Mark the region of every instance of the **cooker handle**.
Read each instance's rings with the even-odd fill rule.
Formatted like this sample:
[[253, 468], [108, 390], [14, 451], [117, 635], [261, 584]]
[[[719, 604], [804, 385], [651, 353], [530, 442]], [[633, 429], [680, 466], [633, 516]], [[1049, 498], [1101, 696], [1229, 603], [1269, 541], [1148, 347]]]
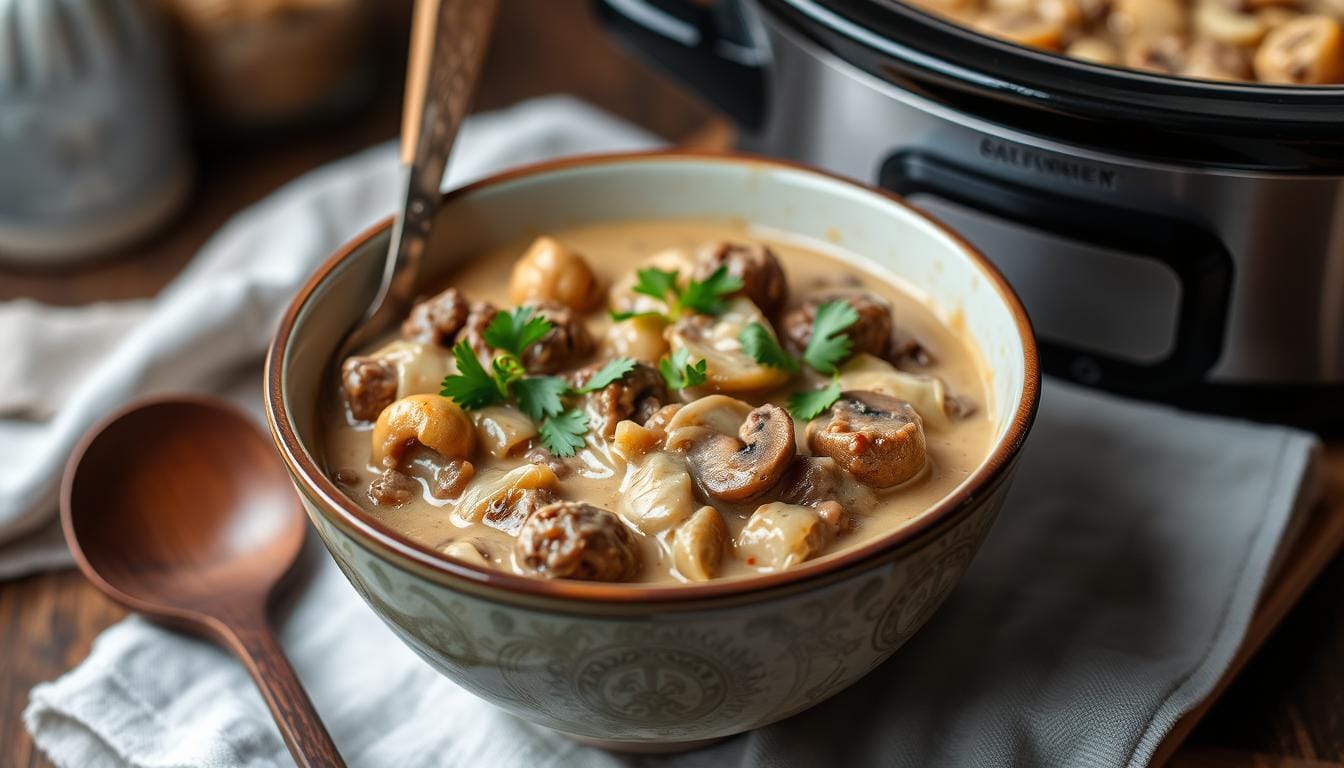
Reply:
[[621, 44], [638, 56], [668, 72], [742, 127], [750, 129], [760, 128], [764, 113], [765, 69], [766, 56], [763, 46], [757, 44], [751, 26], [738, 0], [717, 0], [707, 3], [690, 0], [594, 0], [595, 10], [600, 21]]
[[1180, 282], [1180, 299], [1173, 345], [1165, 358], [1150, 364], [1130, 362], [1044, 338], [1038, 338], [1042, 367], [1046, 372], [1108, 390], [1146, 397], [1170, 396], [1200, 381], [1221, 355], [1233, 275], [1233, 259], [1220, 238], [1190, 221], [1140, 210], [1097, 203], [1008, 182], [923, 152], [905, 151], [892, 156], [880, 167], [880, 185], [902, 195], [929, 194], [972, 210], [1052, 236], [1159, 262], [1171, 270]]

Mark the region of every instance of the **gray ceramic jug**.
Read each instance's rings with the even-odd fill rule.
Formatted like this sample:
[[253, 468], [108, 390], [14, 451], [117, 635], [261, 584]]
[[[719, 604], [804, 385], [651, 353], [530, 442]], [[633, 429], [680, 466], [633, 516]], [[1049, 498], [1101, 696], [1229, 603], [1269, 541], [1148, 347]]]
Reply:
[[147, 4], [133, 0], [0, 0], [0, 261], [38, 266], [56, 265], [114, 250], [152, 231], [176, 210], [189, 188], [190, 170], [162, 38]]

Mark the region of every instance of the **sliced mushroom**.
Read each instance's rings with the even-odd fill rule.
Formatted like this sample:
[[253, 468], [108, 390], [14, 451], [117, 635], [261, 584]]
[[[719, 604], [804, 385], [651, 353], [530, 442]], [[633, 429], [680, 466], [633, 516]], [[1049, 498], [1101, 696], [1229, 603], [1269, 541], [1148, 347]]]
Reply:
[[515, 544], [515, 558], [521, 566], [541, 576], [602, 581], [622, 581], [632, 579], [639, 570], [639, 560], [633, 536], [613, 513], [586, 503], [563, 501], [545, 506], [532, 514], [522, 526]]
[[[754, 406], [746, 402], [726, 395], [709, 395], [697, 399], [678, 408], [665, 420], [665, 430], [668, 436], [668, 448], [677, 448], [684, 439], [676, 437], [679, 433], [690, 428], [705, 427], [726, 435], [736, 435]], [[650, 425], [665, 412], [666, 407], [645, 424]], [[687, 435], [698, 434], [692, 429]]]
[[450, 288], [430, 298], [416, 303], [401, 327], [402, 337], [409, 341], [450, 347], [465, 324], [470, 312], [470, 306], [465, 296], [455, 288]]
[[892, 307], [885, 299], [864, 290], [842, 294], [833, 294], [808, 300], [786, 313], [782, 321], [783, 334], [792, 348], [801, 354], [811, 341], [816, 313], [820, 306], [832, 301], [844, 301], [857, 312], [859, 320], [846, 331], [851, 343], [851, 353], [855, 355], [865, 353], [881, 357], [889, 352], [893, 332]]
[[475, 429], [461, 408], [449, 398], [438, 395], [424, 394], [406, 397], [396, 401], [381, 412], [372, 432], [372, 460], [376, 466], [395, 467], [407, 448], [417, 443], [433, 450], [446, 459], [469, 459], [475, 447]]
[[[668, 395], [665, 380], [656, 369], [646, 363], [638, 363], [623, 378], [584, 396], [584, 408], [589, 416], [592, 429], [602, 437], [609, 439], [613, 437], [618, 423], [629, 418], [642, 423], [662, 406]], [[594, 364], [576, 372], [570, 377], [576, 386], [582, 386], [602, 365]]]
[[556, 501], [556, 496], [552, 491], [544, 488], [538, 489], [514, 488], [491, 499], [481, 517], [482, 523], [512, 536], [517, 535], [521, 527], [531, 514], [539, 509]]
[[703, 246], [697, 255], [693, 277], [704, 281], [721, 268], [742, 282], [742, 287], [735, 295], [748, 297], [765, 315], [774, 316], [787, 302], [789, 293], [786, 275], [778, 259], [770, 249], [761, 243], [721, 241]]
[[659, 451], [650, 453], [629, 471], [620, 489], [619, 510], [623, 518], [639, 531], [646, 534], [657, 534], [683, 524], [695, 511], [697, 507], [685, 461], [680, 455]]
[[739, 297], [729, 301], [726, 310], [716, 317], [693, 315], [684, 317], [668, 329], [668, 337], [672, 351], [685, 348], [691, 361], [706, 360], [707, 389], [718, 392], [744, 392], [764, 390], [783, 384], [790, 375], [786, 372], [757, 362], [743, 350], [739, 337], [741, 331], [754, 322], [770, 327], [762, 313], [749, 299]]
[[717, 575], [725, 548], [729, 541], [729, 532], [720, 514], [714, 507], [704, 506], [694, 513], [689, 520], [677, 528], [673, 538], [672, 553], [674, 566], [680, 575], [691, 581], [707, 581]]
[[828, 456], [861, 482], [875, 488], [888, 488], [906, 482], [922, 471], [926, 463], [926, 444], [921, 417], [909, 403], [877, 392], [848, 390], [844, 392], [827, 413], [809, 423], [806, 430], [809, 447], [813, 453]]
[[[757, 498], [770, 491], [784, 474], [796, 453], [795, 437], [793, 420], [785, 410], [773, 404], [765, 404], [751, 411], [742, 425], [736, 437], [702, 427], [696, 432], [679, 431], [679, 440], [685, 440], [687, 466], [692, 477], [703, 492], [712, 498], [727, 502], [744, 502]], [[669, 443], [678, 439], [669, 433]]]
[[590, 309], [599, 297], [597, 280], [591, 268], [581, 255], [550, 237], [543, 236], [536, 239], [514, 265], [511, 275], [509, 289], [510, 299], [516, 304], [543, 301], [555, 301], [579, 312]]
[[1344, 81], [1344, 42], [1340, 22], [1328, 16], [1318, 15], [1307, 15], [1293, 19], [1269, 32], [1257, 50], [1254, 59], [1254, 70], [1257, 77], [1263, 82], [1301, 84], [1324, 84]]
[[511, 500], [522, 503], [525, 499], [516, 492], [530, 490], [553, 490], [558, 480], [555, 473], [546, 466], [527, 464], [509, 470], [490, 468], [480, 471], [456, 504], [454, 515], [461, 523], [478, 523], [494, 508], [497, 519], [502, 513], [497, 505], [503, 501]]
[[774, 502], [757, 507], [739, 534], [735, 547], [736, 556], [750, 566], [762, 572], [777, 571], [797, 565], [818, 554], [829, 544], [832, 535], [830, 527], [813, 508], [779, 502]]
[[794, 458], [779, 485], [779, 501], [804, 506], [813, 506], [836, 498], [836, 490], [839, 483], [838, 468], [834, 460], [827, 456], [818, 457], [799, 455]]
[[974, 411], [974, 405], [949, 395], [946, 384], [938, 377], [907, 373], [882, 360], [866, 355], [857, 355], [841, 367], [839, 380], [842, 389], [874, 391], [911, 403], [929, 428], [937, 430], [948, 428], [954, 419], [962, 417]]
[[472, 411], [471, 417], [475, 424], [479, 444], [483, 447], [494, 457], [501, 458], [513, 455], [527, 445], [538, 433], [536, 423], [515, 407], [506, 405], [495, 405], [485, 407]]

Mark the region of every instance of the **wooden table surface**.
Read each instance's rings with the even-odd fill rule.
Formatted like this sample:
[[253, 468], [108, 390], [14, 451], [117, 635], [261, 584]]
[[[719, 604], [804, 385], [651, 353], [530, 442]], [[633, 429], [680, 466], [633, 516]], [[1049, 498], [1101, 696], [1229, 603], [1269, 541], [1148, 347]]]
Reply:
[[[1183, 768], [1344, 768], [1344, 558], [1337, 557], [1204, 718], [1169, 764]], [[152, 295], [178, 272], [211, 233], [237, 211], [313, 167], [396, 136], [399, 118], [399, 67], [395, 42], [389, 49], [385, 86], [359, 116], [320, 129], [236, 146], [202, 146], [197, 153], [199, 182], [188, 208], [165, 232], [127, 253], [85, 268], [53, 274], [0, 271], [0, 300], [25, 297], [61, 304]], [[545, 93], [570, 92], [674, 141], [694, 143], [724, 130], [704, 107], [609, 44], [576, 0], [509, 0], [487, 66], [478, 106], [487, 110]], [[32, 576], [0, 585], [0, 767], [49, 766], [32, 745], [19, 719], [31, 686], [60, 675], [83, 659], [97, 633], [124, 615], [72, 571]], [[1329, 466], [1338, 488], [1344, 489], [1344, 451], [1332, 450]]]

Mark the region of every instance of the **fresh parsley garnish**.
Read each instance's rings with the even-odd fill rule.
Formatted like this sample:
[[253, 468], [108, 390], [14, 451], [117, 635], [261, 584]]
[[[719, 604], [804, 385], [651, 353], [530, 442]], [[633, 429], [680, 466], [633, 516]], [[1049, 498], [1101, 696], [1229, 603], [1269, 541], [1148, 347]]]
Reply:
[[540, 340], [554, 327], [551, 321], [540, 315], [535, 315], [532, 307], [524, 306], [516, 308], [510, 312], [500, 312], [495, 315], [482, 334], [484, 340], [490, 347], [518, 357], [522, 356], [525, 349]]
[[584, 444], [584, 436], [589, 428], [588, 417], [579, 409], [569, 409], [556, 414], [544, 420], [539, 427], [539, 433], [544, 447], [556, 457], [572, 457]]
[[826, 387], [814, 390], [795, 392], [788, 398], [787, 409], [794, 418], [800, 421], [809, 421], [829, 409], [839, 398], [841, 394], [840, 384], [838, 378], [833, 378], [830, 384]]
[[576, 389], [576, 393], [590, 393], [601, 389], [624, 378], [636, 365], [636, 361], [630, 358], [618, 357], [609, 361], [593, 374], [584, 385]]
[[614, 322], [621, 322], [632, 319], [642, 317], [664, 317], [663, 313], [654, 311], [623, 311], [609, 310], [609, 315]]
[[679, 284], [679, 271], [650, 268], [637, 270], [633, 292], [654, 298], [665, 303], [667, 307], [667, 313], [644, 311], [611, 311], [610, 316], [618, 322], [640, 316], [653, 315], [662, 315], [671, 323], [687, 312], [709, 315], [719, 314], [725, 309], [727, 297], [743, 288], [742, 280], [729, 274], [726, 267], [721, 266], [704, 280], [689, 279], [684, 286]]
[[673, 389], [684, 389], [696, 387], [705, 383], [707, 376], [707, 364], [704, 358], [693, 364], [689, 360], [689, 349], [681, 347], [659, 361], [658, 368], [668, 386]]
[[535, 422], [540, 422], [563, 411], [564, 407], [562, 397], [569, 392], [569, 387], [565, 380], [555, 376], [534, 376], [521, 379], [513, 383], [512, 390], [520, 410]]
[[442, 382], [441, 394], [452, 399], [463, 409], [475, 409], [502, 402], [508, 397], [507, 387], [503, 386], [482, 366], [468, 343], [464, 340], [456, 343], [452, 349], [459, 373], [445, 377]]
[[703, 281], [690, 280], [679, 295], [679, 308], [688, 309], [698, 313], [710, 315], [719, 314], [723, 309], [726, 297], [740, 290], [743, 286], [742, 280], [728, 273], [727, 267], [721, 266]]
[[846, 331], [859, 320], [858, 314], [852, 305], [842, 299], [836, 299], [820, 305], [815, 314], [812, 334], [803, 356], [804, 361], [812, 368], [823, 373], [834, 373], [839, 363], [849, 356], [852, 346], [852, 342]]
[[466, 340], [458, 341], [452, 349], [459, 373], [444, 377], [440, 394], [451, 399], [464, 409], [470, 410], [513, 400], [522, 412], [539, 425], [539, 435], [545, 448], [557, 456], [570, 457], [584, 444], [583, 435], [588, 431], [588, 419], [580, 410], [566, 408], [564, 398], [597, 390], [622, 378], [635, 367], [635, 361], [627, 358], [614, 358], [596, 372], [582, 388], [572, 389], [565, 380], [557, 376], [530, 376], [522, 359], [525, 350], [542, 339], [554, 326], [550, 320], [535, 314], [533, 308], [524, 306], [496, 314], [481, 335], [485, 343], [498, 352], [487, 371]]
[[738, 338], [745, 352], [759, 363], [795, 374], [799, 369], [798, 363], [779, 343], [769, 329], [759, 322], [752, 322], [740, 332]]

